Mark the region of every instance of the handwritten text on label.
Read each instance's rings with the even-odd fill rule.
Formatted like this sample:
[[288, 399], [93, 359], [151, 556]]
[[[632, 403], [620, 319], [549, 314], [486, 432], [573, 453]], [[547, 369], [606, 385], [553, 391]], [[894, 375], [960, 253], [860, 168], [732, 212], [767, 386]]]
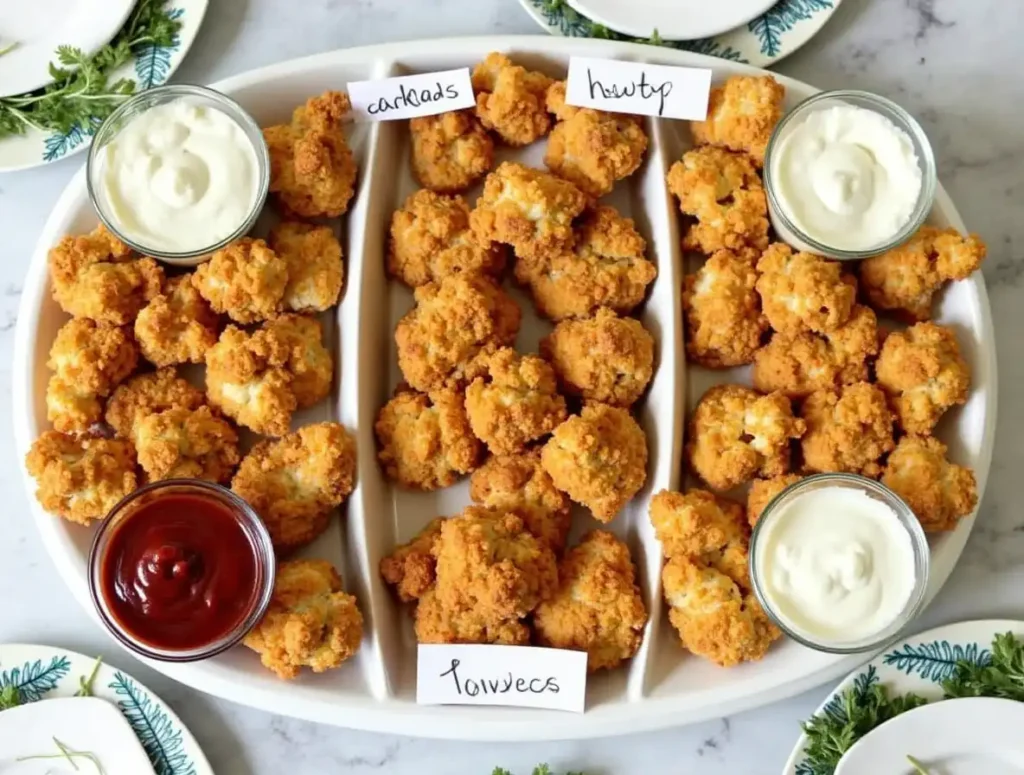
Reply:
[[569, 67], [566, 102], [571, 105], [609, 111], [690, 120], [706, 119], [712, 74], [710, 69], [674, 67], [612, 60], [572, 57]]
[[348, 91], [356, 120], [371, 121], [391, 120], [433, 115], [449, 111], [473, 107], [475, 103], [468, 67], [454, 70], [366, 81], [349, 82]]

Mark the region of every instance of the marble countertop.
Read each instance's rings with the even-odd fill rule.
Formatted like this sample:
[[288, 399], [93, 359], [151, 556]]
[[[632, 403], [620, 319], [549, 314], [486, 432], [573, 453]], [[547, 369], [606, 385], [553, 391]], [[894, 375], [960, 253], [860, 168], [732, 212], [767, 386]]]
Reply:
[[[933, 140], [941, 177], [970, 228], [985, 237], [991, 251], [985, 270], [995, 320], [1002, 400], [993, 466], [979, 521], [956, 571], [921, 622], [921, 628], [956, 620], [991, 617], [1024, 618], [1024, 512], [1016, 510], [1014, 484], [1024, 463], [1024, 409], [1014, 388], [1024, 371], [1020, 328], [1024, 326], [1024, 160], [1020, 140], [1024, 114], [1024, 79], [1017, 77], [1024, 20], [1003, 0], [845, 0], [825, 29], [802, 50], [778, 66], [779, 71], [826, 88], [860, 88], [888, 95], [917, 115]], [[460, 744], [354, 732], [266, 714], [189, 690], [140, 665], [116, 647], [75, 601], [59, 579], [30, 522], [11, 437], [10, 366], [21, 282], [37, 236], [58, 194], [83, 160], [81, 156], [43, 169], [0, 176], [0, 468], [0, 489], [7, 498], [0, 541], [0, 641], [47, 642], [98, 655], [129, 671], [160, 694], [181, 716], [200, 742], [218, 775], [297, 773], [357, 773], [487, 775], [497, 764], [522, 774], [538, 763], [602, 774], [699, 772], [707, 775], [779, 772], [797, 735], [798, 725], [824, 697], [825, 686], [769, 707], [697, 725], [650, 734], [582, 742], [530, 744]], [[340, 47], [424, 37], [481, 34], [535, 34], [539, 30], [514, 0], [302, 0], [234, 0], [211, 2], [207, 20], [176, 79], [205, 83], [276, 61]]]

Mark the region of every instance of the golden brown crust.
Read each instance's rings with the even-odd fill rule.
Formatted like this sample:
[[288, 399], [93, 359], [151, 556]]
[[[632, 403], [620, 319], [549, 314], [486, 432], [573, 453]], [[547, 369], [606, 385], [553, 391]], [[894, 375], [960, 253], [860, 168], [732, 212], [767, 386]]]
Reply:
[[268, 239], [270, 247], [286, 263], [288, 277], [282, 298], [283, 308], [292, 312], [309, 313], [324, 311], [337, 303], [343, 286], [344, 276], [341, 245], [331, 228], [302, 222], [285, 220], [281, 222], [271, 231]]
[[786, 89], [771, 76], [760, 76], [732, 76], [721, 85], [713, 88], [710, 95], [707, 119], [701, 122], [691, 122], [691, 130], [697, 143], [722, 146], [751, 154], [759, 164], [763, 164], [767, 144], [772, 132], [782, 115], [782, 104]]
[[439, 516], [426, 525], [412, 540], [395, 548], [391, 555], [381, 559], [378, 570], [385, 582], [394, 587], [397, 596], [403, 603], [419, 599], [434, 585], [436, 578], [436, 559], [433, 553], [433, 545], [439, 535], [445, 518]]
[[287, 352], [285, 366], [291, 378], [290, 388], [294, 394], [299, 409], [313, 406], [329, 394], [333, 378], [333, 359], [330, 352], [322, 343], [322, 326], [316, 318], [297, 314], [285, 314], [277, 317], [264, 325], [263, 330], [269, 338], [283, 344]]
[[794, 336], [807, 331], [823, 333], [834, 331], [849, 320], [856, 298], [856, 279], [851, 275], [843, 274], [839, 263], [807, 253], [797, 252], [783, 243], [774, 243], [763, 253], [756, 266], [761, 275], [755, 286], [761, 297], [762, 308], [773, 330], [785, 335]]
[[198, 267], [191, 277], [191, 282], [215, 312], [228, 315], [235, 322], [249, 324], [267, 319], [282, 310], [282, 299], [288, 279], [288, 266], [286, 261], [271, 250], [265, 241], [244, 237], [214, 253], [210, 260]]
[[806, 422], [807, 430], [802, 440], [802, 448], [805, 470], [813, 472], [842, 472], [857, 473], [876, 478], [882, 470], [878, 460], [894, 448], [893, 435], [893, 416], [887, 405], [885, 395], [877, 386], [864, 382], [845, 386], [838, 391], [817, 391], [810, 394], [801, 405], [801, 416]]
[[148, 481], [176, 478], [203, 479], [223, 484], [229, 481], [240, 460], [237, 431], [205, 405], [196, 409], [174, 408], [146, 416], [139, 422], [135, 436], [139, 464], [146, 473]]
[[483, 126], [496, 132], [504, 142], [515, 147], [532, 143], [547, 133], [550, 126], [550, 119], [545, 106], [545, 94], [553, 80], [540, 72], [530, 71], [516, 65], [504, 54], [492, 52], [474, 68], [472, 75], [472, 83], [476, 97], [476, 114]]
[[156, 296], [139, 312], [134, 325], [134, 333], [144, 357], [158, 367], [186, 363], [203, 363], [205, 353], [217, 340], [219, 320], [194, 286], [188, 274], [168, 279], [162, 292]]
[[489, 619], [479, 616], [471, 609], [464, 606], [454, 607], [445, 605], [438, 597], [435, 589], [431, 588], [422, 595], [415, 610], [415, 634], [419, 643], [447, 643], [517, 645], [527, 645], [530, 640], [530, 628], [518, 619]]
[[416, 117], [410, 120], [412, 172], [421, 186], [436, 192], [450, 194], [465, 191], [490, 170], [493, 165], [494, 155], [493, 141], [470, 109], [448, 112], [433, 116]]
[[138, 424], [148, 415], [172, 409], [195, 410], [204, 403], [203, 391], [176, 375], [174, 367], [165, 367], [150, 373], [138, 375], [116, 388], [107, 404], [105, 419], [119, 438], [134, 439]]
[[903, 437], [889, 457], [881, 481], [903, 498], [913, 511], [926, 532], [954, 531], [960, 519], [972, 513], [978, 502], [977, 482], [971, 469], [948, 462], [946, 445], [933, 437], [908, 436]]
[[756, 479], [751, 483], [746, 504], [746, 513], [748, 521], [751, 527], [755, 525], [764, 510], [773, 499], [789, 486], [801, 480], [803, 476], [796, 474], [786, 474], [767, 479]]

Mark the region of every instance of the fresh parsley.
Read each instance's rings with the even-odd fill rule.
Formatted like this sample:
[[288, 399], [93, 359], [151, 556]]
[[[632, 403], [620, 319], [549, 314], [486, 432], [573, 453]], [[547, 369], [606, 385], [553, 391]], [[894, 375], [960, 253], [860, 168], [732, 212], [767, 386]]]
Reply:
[[1011, 632], [995, 636], [991, 649], [991, 660], [986, 664], [978, 664], [967, 661], [960, 661], [952, 675], [941, 684], [946, 698], [985, 696], [1007, 699], [1024, 702], [1024, 642], [1020, 641]]
[[[655, 29], [650, 37], [646, 38], [632, 37], [618, 33], [579, 14], [568, 4], [567, 0], [544, 0], [543, 6], [545, 11], [550, 15], [560, 14], [567, 20], [574, 23], [585, 33], [585, 37], [623, 41], [658, 46], [667, 45]], [[572, 772], [567, 775], [574, 775]]]
[[110, 43], [90, 56], [74, 46], [60, 46], [56, 51], [57, 63], [50, 64], [50, 73], [55, 82], [42, 89], [26, 94], [0, 99], [0, 138], [24, 134], [29, 128], [65, 134], [77, 127], [91, 132], [120, 104], [135, 92], [135, 82], [129, 78], [113, 79], [114, 73], [131, 59], [134, 51], [149, 45], [163, 47], [172, 45], [182, 23], [171, 16], [166, 6], [170, 0], [139, 0], [124, 26]]

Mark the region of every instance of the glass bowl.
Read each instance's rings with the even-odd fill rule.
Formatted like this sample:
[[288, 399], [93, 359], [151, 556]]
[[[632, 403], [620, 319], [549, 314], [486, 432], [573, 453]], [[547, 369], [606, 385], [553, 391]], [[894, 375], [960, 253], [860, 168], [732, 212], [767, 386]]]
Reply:
[[[201, 86], [185, 84], [174, 84], [154, 88], [138, 93], [119, 106], [99, 127], [88, 152], [87, 163], [87, 187], [91, 202], [100, 219], [110, 232], [138, 253], [178, 266], [194, 266], [208, 259], [210, 255], [248, 233], [262, 210], [269, 191], [270, 173], [269, 153], [261, 129], [252, 117], [235, 101], [217, 91]], [[182, 252], [169, 252], [150, 245], [141, 244], [119, 229], [117, 220], [103, 194], [101, 179], [104, 169], [104, 149], [131, 120], [150, 109], [180, 99], [218, 109], [232, 119], [241, 129], [251, 144], [256, 158], [258, 179], [256, 193], [250, 212], [230, 235], [213, 244]]]
[[[919, 123], [906, 111], [895, 103], [883, 97], [866, 92], [853, 90], [837, 90], [820, 93], [801, 102], [785, 115], [776, 126], [768, 142], [763, 170], [763, 177], [771, 223], [779, 238], [800, 250], [838, 260], [857, 260], [881, 254], [906, 242], [926, 220], [932, 208], [937, 188], [937, 171], [931, 144]], [[922, 177], [921, 187], [916, 204], [908, 221], [891, 239], [872, 247], [863, 249], [844, 249], [825, 244], [809, 236], [795, 224], [782, 207], [772, 167], [773, 154], [792, 129], [810, 113], [836, 105], [846, 105], [866, 109], [879, 114], [888, 119], [911, 138]]]
[[[819, 651], [842, 654], [862, 652], [880, 648], [893, 639], [923, 608], [929, 579], [930, 550], [926, 535], [910, 507], [893, 491], [875, 480], [855, 474], [827, 473], [808, 476], [786, 488], [765, 507], [753, 529], [749, 554], [749, 568], [753, 590], [764, 611], [785, 634], [804, 645]], [[762, 586], [759, 551], [760, 539], [766, 534], [774, 516], [800, 495], [827, 487], [842, 487], [856, 490], [887, 505], [896, 515], [900, 524], [909, 534], [913, 550], [915, 578], [914, 586], [903, 608], [891, 622], [880, 630], [859, 640], [841, 641], [815, 641], [809, 633], [796, 629], [774, 610]]]

